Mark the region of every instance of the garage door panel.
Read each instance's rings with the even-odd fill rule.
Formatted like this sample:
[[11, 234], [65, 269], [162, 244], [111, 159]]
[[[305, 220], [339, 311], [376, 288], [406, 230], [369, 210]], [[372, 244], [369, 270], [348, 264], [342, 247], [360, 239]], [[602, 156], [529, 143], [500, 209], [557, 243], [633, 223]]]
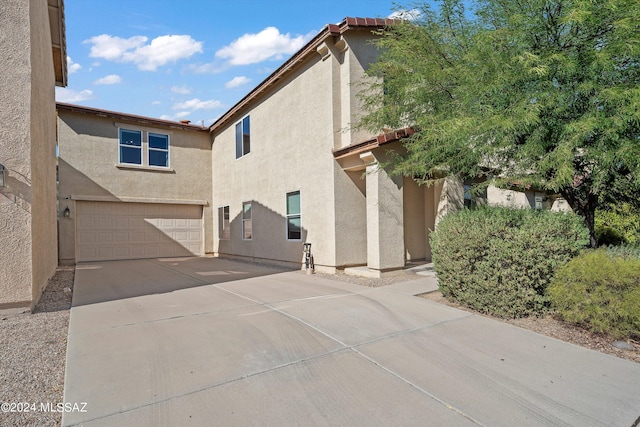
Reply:
[[76, 238], [77, 261], [88, 261], [145, 258], [202, 255], [203, 243], [202, 207], [198, 205], [181, 205], [105, 202], [88, 202], [78, 201], [77, 205]]

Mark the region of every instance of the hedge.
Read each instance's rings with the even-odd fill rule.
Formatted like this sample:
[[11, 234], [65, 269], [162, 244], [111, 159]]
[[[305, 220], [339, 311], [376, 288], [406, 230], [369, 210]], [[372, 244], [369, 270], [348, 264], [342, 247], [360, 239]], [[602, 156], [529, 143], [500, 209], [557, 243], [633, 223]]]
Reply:
[[588, 233], [581, 219], [576, 214], [526, 209], [515, 209], [491, 207], [484, 207], [471, 210], [467, 209], [445, 216], [431, 235], [432, 256], [441, 291], [444, 296], [474, 310], [506, 318], [512, 318], [543, 314], [549, 307], [546, 289], [555, 270], [580, 252], [588, 242]]
[[550, 300], [558, 315], [563, 321], [584, 326], [596, 333], [605, 333], [615, 338], [627, 338], [640, 337], [640, 252], [637, 248], [626, 250], [622, 248], [602, 248], [595, 250], [587, 250], [558, 270], [548, 290]]

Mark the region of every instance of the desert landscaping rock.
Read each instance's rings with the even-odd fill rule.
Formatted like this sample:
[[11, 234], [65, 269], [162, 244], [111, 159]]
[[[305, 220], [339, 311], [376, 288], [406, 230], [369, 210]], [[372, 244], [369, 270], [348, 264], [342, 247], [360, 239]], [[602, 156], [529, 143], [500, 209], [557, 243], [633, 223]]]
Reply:
[[[71, 291], [65, 293], [64, 289], [73, 287], [74, 267], [59, 267], [47, 286], [33, 314], [28, 312], [0, 318], [0, 359], [2, 363], [0, 370], [0, 403], [15, 403], [20, 412], [0, 413], [0, 426], [22, 427], [27, 426], [41, 427], [61, 425], [61, 413], [45, 409], [63, 402], [63, 393], [69, 313], [71, 302]], [[28, 413], [25, 407], [25, 403], [29, 404]]]

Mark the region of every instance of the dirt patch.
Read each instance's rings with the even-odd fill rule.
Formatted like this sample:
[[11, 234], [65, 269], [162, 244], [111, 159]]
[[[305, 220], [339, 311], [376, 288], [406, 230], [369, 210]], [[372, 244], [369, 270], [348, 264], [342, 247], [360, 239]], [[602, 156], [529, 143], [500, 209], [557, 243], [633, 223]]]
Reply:
[[625, 350], [617, 348], [612, 345], [613, 339], [605, 335], [595, 334], [583, 328], [565, 323], [557, 319], [550, 315], [540, 318], [532, 317], [517, 319], [504, 319], [479, 313], [453, 302], [449, 301], [442, 295], [440, 291], [436, 291], [420, 295], [419, 296], [439, 303], [444, 304], [463, 310], [511, 324], [544, 335], [590, 349], [632, 361], [636, 363], [640, 363], [640, 343], [632, 340], [627, 340], [626, 343], [633, 347], [629, 350]]

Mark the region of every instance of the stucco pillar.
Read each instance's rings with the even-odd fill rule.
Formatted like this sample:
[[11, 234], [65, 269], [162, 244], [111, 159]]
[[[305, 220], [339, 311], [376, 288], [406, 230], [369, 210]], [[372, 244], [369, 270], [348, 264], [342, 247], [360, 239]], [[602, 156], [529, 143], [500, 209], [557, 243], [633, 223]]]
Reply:
[[450, 177], [446, 177], [442, 184], [438, 185], [435, 190], [436, 196], [438, 200], [437, 211], [435, 221], [435, 227], [438, 223], [447, 213], [454, 213], [463, 208], [464, 204], [464, 191], [463, 182], [456, 178]]
[[370, 152], [360, 155], [367, 164], [366, 171], [366, 205], [367, 227], [367, 266], [371, 269], [383, 271], [393, 269], [403, 268], [405, 263], [404, 256], [403, 196], [403, 179], [400, 175], [392, 177], [379, 165], [378, 159]]

